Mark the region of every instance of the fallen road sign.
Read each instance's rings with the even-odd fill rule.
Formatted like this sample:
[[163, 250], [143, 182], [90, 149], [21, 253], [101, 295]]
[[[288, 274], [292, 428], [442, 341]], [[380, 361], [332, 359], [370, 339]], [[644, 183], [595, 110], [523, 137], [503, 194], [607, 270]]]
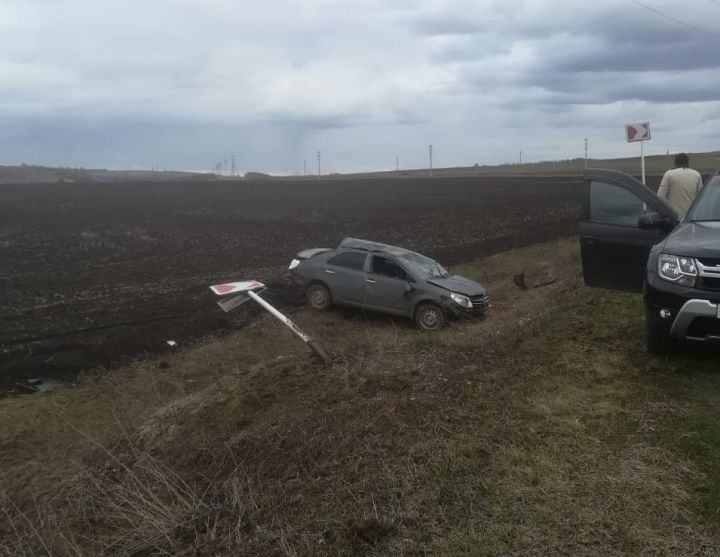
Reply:
[[312, 349], [320, 358], [327, 367], [331, 364], [330, 359], [326, 353], [306, 334], [291, 320], [270, 304], [265, 300], [259, 296], [259, 293], [266, 290], [265, 285], [257, 281], [243, 281], [211, 286], [209, 287], [216, 295], [223, 296], [233, 293], [237, 295], [217, 303], [226, 313], [251, 299], [257, 303], [264, 309], [279, 320]]
[[233, 293], [244, 292], [257, 289], [264, 288], [265, 285], [257, 281], [243, 281], [239, 282], [235, 282], [211, 286], [211, 290], [218, 295], [225, 295]]

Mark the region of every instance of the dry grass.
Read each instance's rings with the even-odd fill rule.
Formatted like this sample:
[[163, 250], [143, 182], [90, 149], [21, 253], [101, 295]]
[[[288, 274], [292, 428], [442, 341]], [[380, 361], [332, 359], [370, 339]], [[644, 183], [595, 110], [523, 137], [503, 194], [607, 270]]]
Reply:
[[[692, 489], [708, 477], [700, 459], [684, 455], [656, 433], [679, 427], [667, 417], [696, 415], [695, 398], [676, 404], [662, 385], [648, 384], [632, 358], [640, 332], [626, 313], [627, 329], [612, 331], [617, 309], [606, 297], [578, 290], [577, 244], [568, 241], [507, 253], [460, 269], [489, 283], [496, 307], [485, 322], [454, 325], [435, 335], [421, 334], [405, 322], [356, 312], [300, 313], [295, 320], [318, 338], [333, 357], [333, 369], [321, 370], [276, 322], [266, 319], [226, 338], [209, 340], [175, 354], [161, 370], [157, 361], [145, 361], [91, 378], [76, 388], [44, 395], [0, 401], [0, 495], [5, 503], [0, 517], [0, 551], [12, 555], [243, 555], [594, 554], [708, 554], [718, 539], [712, 522], [701, 517]], [[559, 283], [532, 291], [519, 291], [512, 283], [512, 275], [530, 262], [556, 263], [561, 270]]]

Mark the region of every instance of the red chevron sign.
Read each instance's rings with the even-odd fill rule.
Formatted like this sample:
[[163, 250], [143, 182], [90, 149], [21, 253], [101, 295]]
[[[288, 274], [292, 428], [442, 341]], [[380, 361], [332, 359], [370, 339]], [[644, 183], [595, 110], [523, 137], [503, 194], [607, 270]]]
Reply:
[[244, 292], [264, 287], [263, 284], [256, 281], [244, 281], [240, 282], [236, 282], [216, 285], [210, 287], [213, 292], [218, 295], [223, 295], [240, 292]]
[[650, 128], [649, 122], [645, 122], [641, 123], [630, 124], [626, 125], [626, 141], [628, 142], [643, 141], [651, 139]]

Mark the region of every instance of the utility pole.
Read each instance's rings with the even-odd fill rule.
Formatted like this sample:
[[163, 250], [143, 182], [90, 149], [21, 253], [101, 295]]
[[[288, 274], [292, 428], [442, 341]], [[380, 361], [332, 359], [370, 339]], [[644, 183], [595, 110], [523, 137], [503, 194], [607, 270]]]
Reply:
[[430, 175], [432, 178], [433, 174], [433, 165], [432, 161], [433, 151], [433, 147], [431, 143], [428, 147], [429, 161], [429, 169]]
[[587, 136], [584, 140], [584, 163], [584, 167], [587, 168], [588, 160], [588, 139]]
[[303, 162], [304, 174], [304, 176], [307, 176], [307, 171], [306, 160], [304, 158]]
[[399, 171], [399, 156], [396, 155], [396, 171]]
[[231, 174], [233, 177], [237, 176], [237, 169], [235, 159], [235, 155], [232, 155], [232, 161]]
[[519, 153], [519, 164], [522, 164], [522, 149]]
[[322, 176], [321, 175], [321, 151], [318, 150], [316, 155], [318, 160], [318, 177]]

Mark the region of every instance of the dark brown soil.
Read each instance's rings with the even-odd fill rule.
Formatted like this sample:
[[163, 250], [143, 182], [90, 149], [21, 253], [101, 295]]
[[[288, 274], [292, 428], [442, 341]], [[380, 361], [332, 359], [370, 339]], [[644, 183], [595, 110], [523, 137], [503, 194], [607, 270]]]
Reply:
[[335, 246], [345, 235], [366, 238], [416, 249], [450, 265], [491, 254], [576, 233], [580, 187], [578, 178], [461, 178], [229, 182], [11, 185], [0, 186], [0, 387], [12, 387], [17, 381], [31, 377], [71, 378], [81, 370], [148, 353], [168, 351], [167, 339], [184, 344], [205, 335], [238, 327], [256, 312], [252, 307], [224, 315], [207, 285], [234, 279], [258, 279], [271, 285], [266, 298], [287, 309], [302, 302], [302, 296], [288, 285], [284, 267], [299, 249]]

